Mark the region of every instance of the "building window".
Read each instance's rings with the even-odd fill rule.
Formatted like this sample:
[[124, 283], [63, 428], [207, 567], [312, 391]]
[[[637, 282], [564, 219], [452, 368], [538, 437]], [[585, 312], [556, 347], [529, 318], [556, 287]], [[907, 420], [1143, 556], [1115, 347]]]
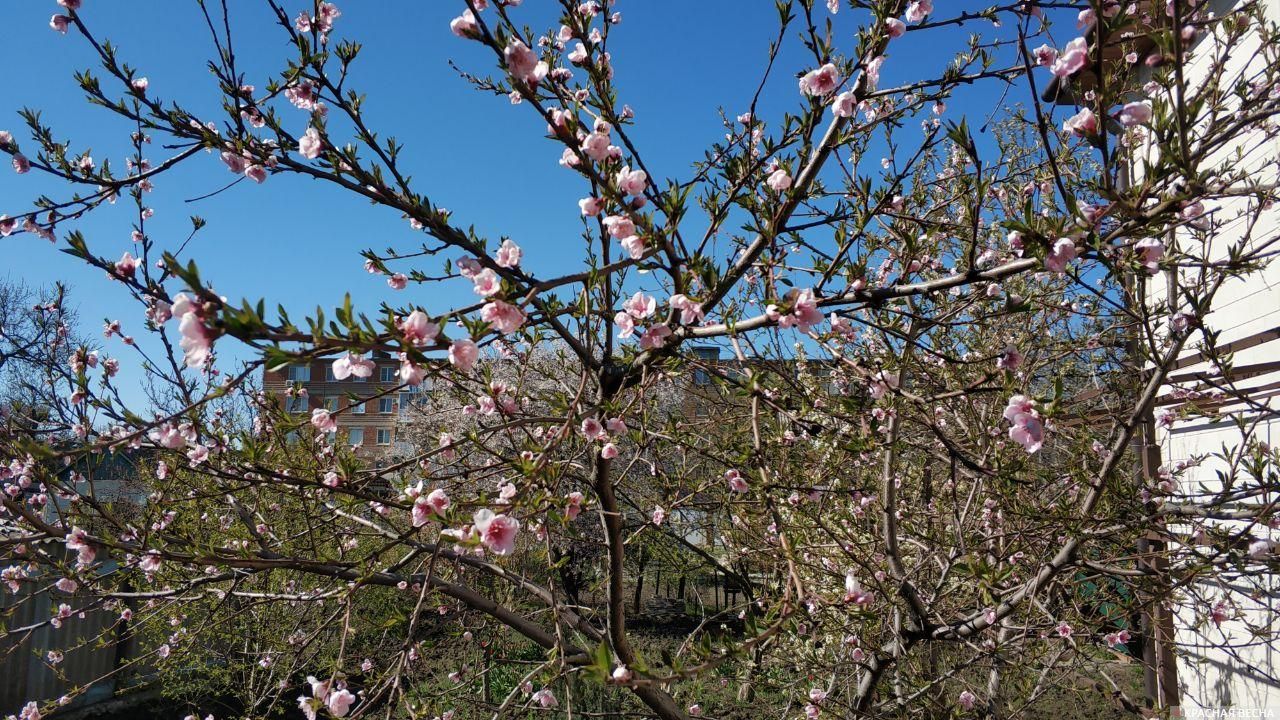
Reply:
[[366, 411], [364, 402], [360, 402], [356, 403], [352, 403], [350, 406], [350, 412], [353, 414], [365, 414]]
[[332, 363], [327, 363], [325, 366], [325, 382], [336, 382], [338, 381], [336, 377], [333, 372]]
[[384, 366], [379, 369], [380, 377], [380, 381], [384, 383], [393, 383], [396, 379], [397, 369], [393, 366]]
[[324, 408], [331, 413], [337, 412], [339, 409], [339, 396], [325, 396], [323, 403]]
[[310, 381], [310, 365], [289, 365], [287, 369], [287, 379], [292, 382], [306, 382]]
[[309, 411], [309, 403], [307, 395], [299, 396], [285, 396], [285, 410], [289, 413], [305, 413]]
[[392, 432], [391, 429], [382, 428], [377, 430], [376, 440], [378, 445], [390, 445], [392, 436]]
[[692, 348], [694, 356], [702, 360], [718, 360], [720, 355], [719, 348], [711, 346], [701, 346]]
[[699, 368], [694, 370], [694, 384], [697, 386], [706, 386], [710, 384], [710, 376], [706, 370]]
[[384, 397], [378, 399], [378, 412], [381, 414], [391, 414], [394, 410], [394, 399], [390, 397]]
[[364, 441], [364, 428], [350, 428], [348, 436], [348, 444], [355, 446], [362, 445]]
[[414, 393], [403, 392], [399, 394], [399, 409], [401, 414], [405, 414], [411, 409], [414, 402]]

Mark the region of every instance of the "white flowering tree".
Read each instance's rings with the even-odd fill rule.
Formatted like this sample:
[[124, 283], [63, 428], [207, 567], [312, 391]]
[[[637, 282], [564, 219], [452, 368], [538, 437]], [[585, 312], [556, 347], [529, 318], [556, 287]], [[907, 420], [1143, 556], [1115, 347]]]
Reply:
[[[759, 92], [723, 118], [723, 136], [680, 177], [655, 178], [631, 132], [638, 122], [612, 68], [646, 60], [611, 53], [611, 36], [628, 31], [619, 3], [458, 0], [452, 40], [486, 47], [493, 61], [466, 74], [480, 92], [511, 97], [504, 113], [535, 113], [547, 129], [527, 142], [555, 145], [583, 227], [580, 254], [539, 275], [525, 261], [548, 251], [513, 224], [504, 238], [484, 237], [432, 201], [433, 180], [414, 180], [387, 128], [370, 127], [348, 72], [360, 56], [335, 4], [266, 1], [290, 50], [274, 77], [248, 77], [236, 60], [234, 3], [201, 2], [208, 23], [179, 31], [211, 37], [222, 113], [201, 116], [149, 80], [93, 28], [105, 5], [61, 0], [51, 28], [92, 47], [102, 67], [76, 76], [91, 105], [132, 124], [123, 167], [92, 156], [26, 110], [26, 130], [0, 133], [15, 172], [65, 180], [62, 197], [3, 198], [5, 243], [55, 241], [77, 261], [109, 273], [139, 310], [109, 330], [103, 353], [75, 352], [57, 386], [68, 407], [55, 429], [8, 422], [3, 432], [6, 583], [13, 592], [61, 594], [48, 621], [71, 635], [83, 609], [117, 611], [142, 651], [132, 662], [181, 676], [195, 666], [216, 667], [253, 718], [296, 705], [309, 717], [503, 717], [626, 711], [664, 719], [742, 716], [734, 696], [780, 716], [885, 717], [1021, 716], [1055, 693], [1105, 693], [1132, 711], [1143, 703], [1121, 675], [1128, 659], [1150, 662], [1150, 616], [1190, 582], [1234, 567], [1269, 573], [1275, 560], [1249, 529], [1270, 522], [1276, 455], [1243, 428], [1238, 446], [1223, 449], [1235, 474], [1219, 494], [1179, 488], [1180, 467], [1144, 474], [1137, 467], [1169, 371], [1188, 348], [1218, 352], [1209, 314], [1224, 283], [1260, 271], [1278, 242], [1259, 222], [1276, 198], [1275, 163], [1249, 173], [1208, 159], [1248, 130], [1274, 142], [1279, 62], [1255, 2], [1216, 17], [1195, 3], [1009, 2], [971, 10], [924, 0], [777, 1], [777, 42], [760, 49]], [[367, 270], [387, 276], [387, 304], [292, 318], [260, 301], [222, 298], [183, 240], [152, 236], [147, 192], [177, 167], [195, 166], [269, 198], [278, 176], [296, 174], [350, 193], [422, 235], [404, 248], [361, 253]], [[253, 388], [264, 368], [328, 357], [338, 378], [371, 375], [373, 350], [398, 353], [402, 387], [429, 385], [429, 414], [411, 456], [382, 468], [363, 465], [335, 439], [333, 414], [289, 415]], [[630, 598], [639, 551], [672, 546], [735, 594], [675, 641], [639, 634]], [[1249, 76], [1218, 73], [1195, 83], [1182, 71], [1195, 41], [1213, 35], [1228, 53], [1250, 32], [1265, 38]], [[110, 452], [146, 458], [135, 507], [104, 501], [85, 463]], [[78, 231], [79, 220], [109, 201], [136, 207], [130, 247]], [[917, 36], [956, 38], [956, 27], [973, 33], [944, 68], [893, 50]], [[127, 407], [112, 372], [137, 362], [159, 390], [148, 407]], [[1225, 515], [1247, 528], [1201, 527], [1194, 548], [1169, 520]], [[590, 580], [565, 574], [564, 542], [590, 543]], [[1002, 87], [1006, 101], [963, 113], [966, 88]], [[1180, 276], [1179, 295], [1157, 304], [1146, 300], [1163, 272]], [[414, 291], [435, 285], [467, 298], [450, 306], [424, 302]], [[1065, 114], [1040, 99], [1049, 84], [1080, 103]], [[1207, 631], [1231, 609], [1200, 599]], [[770, 117], [760, 96], [786, 97], [787, 111]], [[693, 347], [715, 346], [729, 362], [703, 359]], [[51, 708], [33, 699], [20, 716], [30, 720]], [[703, 412], [679, 411], [694, 386]], [[1138, 151], [1159, 150], [1137, 174]], [[1223, 228], [1257, 227], [1243, 240]]]

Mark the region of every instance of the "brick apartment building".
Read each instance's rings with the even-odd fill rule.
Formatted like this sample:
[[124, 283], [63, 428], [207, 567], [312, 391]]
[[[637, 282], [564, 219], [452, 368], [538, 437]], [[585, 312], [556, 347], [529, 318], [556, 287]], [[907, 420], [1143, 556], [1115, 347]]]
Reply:
[[[335, 414], [339, 435], [356, 448], [358, 455], [372, 461], [382, 460], [394, 454], [399, 448], [398, 425], [401, 414], [427, 386], [415, 388], [402, 387], [398, 376], [399, 362], [388, 353], [376, 351], [370, 356], [376, 366], [370, 378], [349, 377], [343, 380], [334, 378], [331, 359], [318, 359], [306, 364], [292, 364], [282, 368], [264, 371], [262, 385], [265, 393], [277, 399], [286, 412], [309, 416], [314, 408], [325, 408]], [[306, 393], [290, 393], [290, 388], [302, 388]]]

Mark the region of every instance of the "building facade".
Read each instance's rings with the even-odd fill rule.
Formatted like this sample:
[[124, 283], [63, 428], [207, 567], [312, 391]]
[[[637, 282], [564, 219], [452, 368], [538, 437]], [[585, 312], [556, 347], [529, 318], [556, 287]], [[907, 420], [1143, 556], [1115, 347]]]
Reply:
[[[1134, 482], [1150, 485], [1163, 473], [1183, 469], [1177, 492], [1187, 499], [1216, 497], [1224, 490], [1224, 482], [1249, 484], [1248, 476], [1230, 459], [1249, 447], [1276, 447], [1280, 433], [1280, 263], [1270, 262], [1263, 270], [1226, 281], [1197, 322], [1217, 333], [1217, 353], [1206, 352], [1199, 340], [1189, 342], [1177, 360], [1136, 445], [1139, 452]], [[1237, 716], [1280, 717], [1280, 674], [1275, 617], [1280, 589], [1272, 573], [1261, 577], [1223, 567], [1188, 586], [1174, 589], [1143, 621], [1154, 642], [1146, 644], [1147, 693], [1157, 706], [1172, 709], [1174, 716], [1222, 717], [1202, 713], [1236, 709], [1272, 713]], [[1181, 248], [1216, 261], [1226, 259], [1233, 245], [1263, 251], [1280, 237], [1280, 208], [1260, 206], [1243, 194], [1205, 208], [1215, 227], [1206, 237], [1184, 228], [1160, 239], [1172, 253]], [[1226, 53], [1218, 34], [1198, 32], [1182, 70], [1190, 87], [1204, 86], [1214, 74], [1225, 88], [1250, 84], [1269, 60], [1256, 26]], [[1158, 564], [1165, 548], [1194, 553], [1204, 530], [1236, 537], [1244, 544], [1280, 540], [1280, 534], [1263, 522], [1208, 518], [1196, 524], [1173, 523], [1154, 530], [1138, 551]], [[1204, 166], [1240, 169], [1263, 185], [1280, 183], [1276, 170], [1280, 141], [1259, 121], [1204, 158]], [[1145, 59], [1161, 51], [1141, 28], [1117, 38], [1102, 38], [1101, 57], [1115, 69], [1132, 66], [1144, 81], [1151, 78]], [[1138, 289], [1147, 306], [1179, 309], [1180, 289], [1195, 274], [1194, 264], [1167, 270]], [[1080, 104], [1097, 82], [1096, 68], [1089, 67], [1068, 80], [1052, 83], [1044, 99], [1067, 105]], [[1220, 17], [1239, 11], [1246, 0], [1212, 0], [1206, 3], [1182, 2], [1178, 7], [1185, 13], [1196, 7]], [[1147, 33], [1169, 26], [1167, 2], [1142, 3]], [[1162, 150], [1150, 141], [1132, 149], [1132, 179], [1140, 181], [1145, 164]], [[1259, 0], [1266, 22], [1280, 22], [1280, 0]], [[1100, 39], [1092, 32], [1089, 39], [1095, 49]], [[1276, 502], [1265, 497], [1252, 502]]]
[[264, 371], [262, 382], [263, 391], [277, 402], [285, 412], [309, 417], [314, 409], [323, 408], [329, 411], [337, 423], [339, 439], [352, 446], [359, 457], [371, 461], [383, 461], [404, 450], [399, 428], [401, 417], [429, 386], [429, 381], [418, 387], [403, 387], [398, 377], [399, 361], [387, 353], [376, 350], [370, 357], [376, 365], [371, 377], [361, 378], [353, 375], [340, 380], [332, 372], [333, 359], [320, 359]]

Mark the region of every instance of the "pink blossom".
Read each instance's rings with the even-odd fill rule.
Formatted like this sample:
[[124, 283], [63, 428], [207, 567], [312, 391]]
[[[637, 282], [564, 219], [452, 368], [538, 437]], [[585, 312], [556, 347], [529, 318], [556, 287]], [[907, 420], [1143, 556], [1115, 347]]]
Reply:
[[634, 260], [639, 259], [643, 256], [647, 246], [644, 238], [638, 235], [632, 235], [618, 240], [622, 246], [627, 252], [629, 257]]
[[149, 436], [151, 440], [160, 446], [169, 449], [179, 449], [186, 445], [187, 440], [184, 434], [177, 428], [171, 424], [165, 424], [150, 431]]
[[687, 709], [688, 714], [694, 717], [699, 717], [702, 713], [702, 709], [700, 705], [695, 703], [695, 704], [690, 705]]
[[620, 192], [625, 195], [640, 195], [643, 193], [647, 183], [647, 174], [642, 170], [633, 170], [628, 166], [624, 166], [614, 178]]
[[748, 484], [739, 471], [735, 469], [731, 469], [725, 472], [724, 477], [731, 491], [738, 493], [745, 493], [749, 488]]
[[409, 359], [408, 354], [403, 352], [398, 355], [401, 363], [398, 373], [398, 377], [402, 382], [415, 387], [421, 385], [426, 376], [426, 368], [413, 362]]
[[401, 330], [408, 341], [416, 347], [420, 347], [434, 343], [440, 331], [439, 325], [431, 321], [428, 315], [420, 310], [414, 310], [404, 320], [401, 324]]
[[896, 39], [902, 37], [905, 33], [906, 29], [906, 25], [903, 21], [896, 18], [889, 18], [885, 20], [885, 28], [887, 36], [892, 39]]
[[7, 237], [12, 234], [16, 226], [17, 222], [15, 218], [10, 218], [6, 215], [0, 214], [0, 237]]
[[683, 294], [675, 294], [669, 299], [669, 303], [672, 309], [680, 311], [680, 320], [681, 324], [689, 324], [703, 320], [704, 314], [701, 304], [694, 301]]
[[487, 508], [482, 508], [476, 512], [473, 518], [473, 528], [485, 547], [499, 555], [508, 555], [514, 550], [517, 533], [520, 527], [519, 521], [504, 514], [496, 515]]
[[1104, 640], [1109, 648], [1113, 648], [1117, 645], [1127, 644], [1131, 638], [1130, 632], [1123, 629], [1117, 632], [1109, 633], [1104, 636]]
[[778, 168], [769, 175], [765, 183], [774, 191], [780, 193], [784, 192], [791, 187], [793, 180], [787, 171], [782, 168]]
[[596, 418], [590, 417], [583, 420], [580, 426], [580, 432], [588, 441], [595, 441], [601, 439], [605, 436], [605, 430], [602, 424]]
[[906, 21], [913, 23], [921, 23], [927, 16], [933, 12], [933, 5], [932, 0], [915, 0], [908, 5], [905, 13]]
[[1063, 639], [1068, 639], [1072, 637], [1073, 629], [1071, 625], [1065, 621], [1061, 621], [1055, 628], [1056, 633]]
[[387, 278], [387, 282], [388, 286], [395, 290], [403, 290], [406, 286], [407, 288], [408, 278], [404, 273], [394, 273]]
[[636, 292], [633, 296], [623, 303], [623, 308], [629, 315], [638, 320], [644, 319], [650, 317], [656, 311], [656, 300], [651, 296], [646, 295], [642, 292]]
[[265, 181], [267, 174], [266, 170], [263, 166], [256, 164], [250, 164], [245, 170], [245, 176], [251, 179], [256, 183], [260, 184]]
[[309, 81], [303, 80], [287, 87], [284, 91], [285, 96], [296, 108], [310, 112], [316, 110], [319, 104], [319, 100], [315, 86]]
[[851, 117], [855, 114], [857, 106], [857, 99], [853, 91], [846, 91], [837, 95], [832, 104], [832, 111], [835, 116], [845, 118]]
[[471, 370], [478, 358], [479, 352], [478, 346], [472, 341], [468, 339], [461, 339], [451, 343], [448, 352], [449, 362], [463, 372], [467, 372]]
[[332, 366], [332, 374], [336, 380], [344, 380], [352, 375], [358, 378], [368, 378], [372, 376], [376, 364], [372, 360], [364, 358], [361, 354], [348, 352], [346, 355], [333, 361]]
[[660, 506], [655, 506], [651, 516], [653, 524], [659, 526], [664, 522], [666, 516], [666, 512], [664, 508]]
[[812, 289], [807, 288], [800, 291], [797, 295], [790, 313], [780, 318], [778, 322], [780, 327], [785, 328], [796, 327], [803, 332], [808, 332], [812, 326], [820, 324], [823, 320], [823, 315], [817, 308], [815, 296]]
[[619, 338], [623, 339], [631, 337], [634, 333], [635, 327], [635, 321], [632, 316], [625, 312], [617, 312], [614, 318], [614, 322], [619, 329], [617, 334]]
[[472, 279], [474, 284], [473, 289], [476, 294], [482, 297], [488, 297], [496, 294], [501, 291], [501, 281], [495, 272], [491, 268], [486, 268], [475, 275]]
[[431, 516], [443, 516], [451, 505], [451, 500], [443, 489], [437, 488], [424, 496], [420, 495], [415, 500], [412, 510], [412, 522], [415, 527], [420, 527], [427, 524]]
[[524, 324], [526, 317], [524, 312], [518, 307], [500, 300], [494, 300], [485, 305], [481, 310], [481, 316], [484, 321], [489, 323], [502, 334], [507, 334], [515, 332]]
[[1215, 626], [1219, 626], [1229, 618], [1229, 614], [1225, 603], [1220, 601], [1213, 606], [1210, 613], [1210, 619], [1214, 622]]
[[1153, 114], [1151, 104], [1145, 100], [1141, 102], [1133, 102], [1125, 104], [1117, 115], [1119, 122], [1126, 127], [1130, 127], [1147, 124], [1151, 119]]
[[152, 550], [146, 552], [140, 559], [137, 566], [146, 573], [150, 574], [158, 571], [161, 567], [162, 563], [162, 559], [157, 551]]
[[508, 268], [513, 268], [518, 267], [522, 259], [523, 252], [521, 248], [509, 239], [504, 239], [495, 256], [495, 262], [499, 267]]
[[334, 717], [340, 718], [345, 716], [348, 712], [350, 708], [356, 701], [356, 696], [346, 689], [341, 689], [329, 694], [327, 701], [327, 706]]
[[1038, 65], [1042, 67], [1051, 67], [1058, 58], [1058, 53], [1057, 49], [1048, 45], [1041, 45], [1032, 52], [1032, 55]]
[[1057, 273], [1064, 273], [1068, 263], [1078, 257], [1078, 252], [1073, 239], [1069, 238], [1060, 238], [1054, 244], [1050, 252], [1045, 259], [1045, 266], [1050, 270]]
[[1063, 124], [1063, 130], [1070, 133], [1075, 136], [1079, 137], [1097, 134], [1099, 127], [1098, 117], [1089, 108], [1082, 108], [1079, 112], [1066, 120]]
[[958, 704], [966, 710], [972, 710], [978, 698], [971, 692], [966, 690], [961, 692], [958, 698]]
[[65, 542], [67, 550], [78, 552], [77, 566], [84, 567], [92, 564], [96, 556], [96, 550], [84, 530], [78, 527], [73, 527], [66, 537]]
[[237, 174], [243, 174], [248, 165], [243, 156], [227, 151], [223, 151], [220, 155], [220, 157], [230, 172]]
[[1023, 357], [1022, 353], [1018, 352], [1016, 348], [1011, 347], [1007, 347], [996, 360], [996, 367], [1002, 370], [1007, 370], [1011, 371], [1016, 370], [1022, 365]]
[[565, 505], [564, 512], [564, 516], [570, 520], [575, 520], [582, 511], [582, 493], [575, 491], [569, 493], [568, 504]]
[[1140, 264], [1151, 274], [1156, 274], [1159, 270], [1159, 262], [1163, 258], [1165, 249], [1163, 244], [1160, 240], [1153, 238], [1146, 238], [1137, 242], [1134, 246], [1135, 251], [1137, 252]]
[[609, 159], [612, 153], [610, 140], [607, 132], [601, 132], [598, 130], [587, 135], [582, 141], [580, 147], [583, 153], [596, 162], [603, 162]]
[[558, 701], [552, 691], [548, 688], [543, 688], [532, 695], [532, 700], [540, 705], [541, 708], [548, 709], [558, 707]]
[[471, 279], [484, 268], [475, 257], [464, 257], [459, 259], [456, 263], [457, 270], [459, 275], [465, 278]]
[[30, 169], [30, 162], [25, 156], [20, 153], [13, 154], [11, 164], [17, 174], [26, 174]]
[[547, 64], [538, 60], [538, 55], [519, 39], [513, 39], [504, 50], [504, 57], [508, 70], [513, 78], [529, 85], [535, 85], [544, 78], [548, 70]]
[[609, 233], [611, 237], [620, 239], [636, 234], [636, 227], [633, 220], [630, 217], [622, 215], [613, 215], [605, 217], [602, 222]]
[[833, 91], [839, 85], [840, 79], [839, 71], [833, 63], [826, 63], [821, 67], [811, 71], [802, 77], [799, 82], [799, 88], [802, 93], [811, 96], [823, 96]]
[[314, 159], [319, 156], [323, 146], [322, 141], [318, 132], [314, 127], [308, 127], [301, 138], [299, 139], [298, 148], [299, 152], [307, 159]]
[[450, 30], [457, 36], [461, 38], [474, 38], [479, 37], [480, 33], [476, 18], [473, 12], [468, 8], [460, 16], [453, 19], [450, 23]]
[[311, 693], [317, 699], [322, 701], [326, 699], [330, 691], [330, 682], [326, 680], [320, 680], [313, 676], [309, 676], [305, 679], [311, 687]]
[[845, 577], [845, 593], [844, 600], [848, 603], [852, 603], [861, 607], [866, 607], [871, 605], [874, 601], [874, 595], [863, 588], [855, 575], [850, 570]]
[[179, 318], [180, 346], [184, 351], [185, 364], [189, 367], [203, 367], [210, 360], [214, 335], [210, 329], [205, 326], [195, 303], [182, 292], [175, 296], [171, 314]]
[[579, 199], [578, 203], [582, 216], [594, 216], [599, 214], [603, 209], [604, 203], [602, 199], [593, 197]]
[[317, 408], [312, 411], [311, 420], [311, 424], [316, 428], [318, 432], [325, 433], [335, 432], [337, 428], [336, 422], [329, 411], [323, 408]]
[[55, 15], [49, 19], [49, 27], [50, 27], [66, 36], [67, 33], [67, 26], [71, 21], [71, 19], [65, 15]]
[[115, 276], [122, 278], [131, 277], [135, 275], [138, 265], [138, 260], [132, 256], [130, 252], [125, 252], [120, 259], [114, 265]]
[[672, 330], [665, 324], [653, 325], [645, 331], [641, 337], [639, 344], [641, 348], [646, 350], [662, 348], [666, 344], [667, 340], [672, 334]]
[[1009, 434], [1010, 439], [1022, 445], [1027, 453], [1035, 453], [1042, 447], [1044, 436], [1043, 425], [1035, 406], [1034, 401], [1022, 395], [1014, 395], [1009, 400], [1003, 414], [1004, 418], [1011, 423]]
[[1075, 74], [1089, 65], [1088, 46], [1085, 37], [1078, 37], [1067, 44], [1050, 67], [1051, 73], [1056, 76], [1064, 78]]

